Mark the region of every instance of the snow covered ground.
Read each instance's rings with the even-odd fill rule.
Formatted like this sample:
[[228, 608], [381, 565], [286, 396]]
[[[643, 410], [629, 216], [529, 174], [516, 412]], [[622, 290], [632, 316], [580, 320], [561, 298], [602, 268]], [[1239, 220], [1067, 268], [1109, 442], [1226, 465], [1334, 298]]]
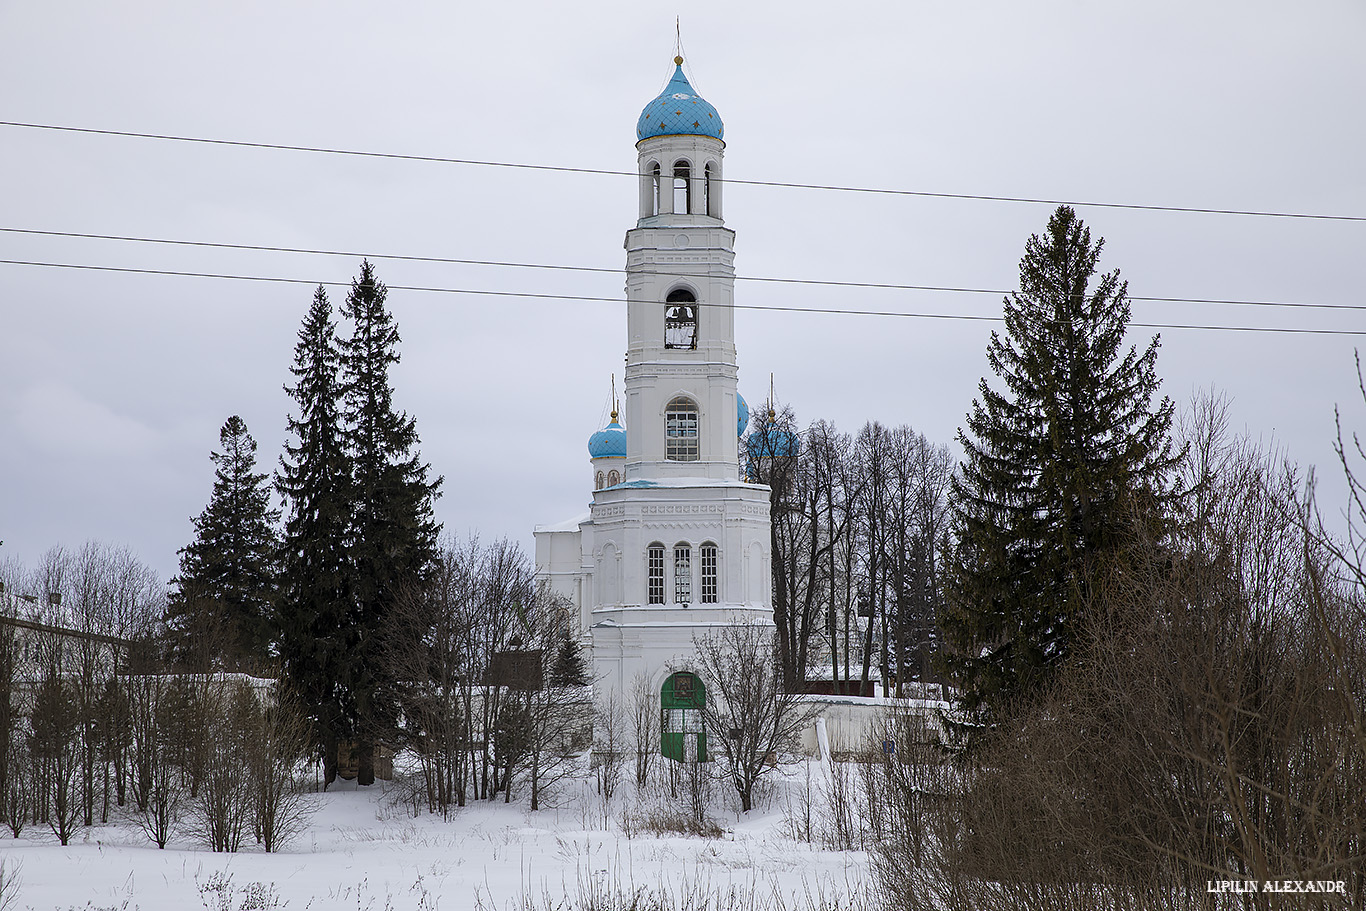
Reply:
[[658, 890], [755, 890], [765, 897], [790, 896], [801, 906], [809, 896], [841, 897], [861, 891], [868, 877], [868, 856], [861, 852], [828, 852], [790, 839], [784, 821], [785, 809], [803, 786], [804, 769], [780, 781], [767, 801], [745, 818], [728, 809], [734, 797], [717, 784], [712, 813], [726, 833], [715, 839], [652, 834], [622, 825], [623, 811], [637, 801], [629, 792], [616, 794], [609, 814], [589, 781], [574, 780], [562, 791], [557, 807], [531, 813], [524, 802], [477, 802], [453, 812], [449, 821], [397, 805], [398, 787], [380, 782], [370, 789], [343, 782], [327, 794], [317, 794], [312, 825], [279, 854], [264, 854], [254, 844], [238, 854], [216, 854], [181, 838], [160, 852], [132, 824], [116, 821], [80, 831], [69, 847], [61, 847], [47, 830], [32, 826], [18, 839], [0, 838], [0, 858], [8, 872], [19, 871], [18, 909], [140, 909], [144, 911], [250, 911], [274, 908], [373, 911], [455, 911], [478, 906], [502, 909], [526, 896], [558, 900], [597, 887]]

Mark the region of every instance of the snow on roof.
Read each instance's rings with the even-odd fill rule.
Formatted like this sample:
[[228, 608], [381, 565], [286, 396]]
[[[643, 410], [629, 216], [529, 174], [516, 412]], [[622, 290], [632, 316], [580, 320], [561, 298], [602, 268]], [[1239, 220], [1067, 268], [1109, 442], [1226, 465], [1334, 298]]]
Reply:
[[560, 522], [534, 526], [533, 534], [551, 533], [574, 532], [579, 530], [581, 525], [591, 520], [591, 512], [586, 512], [572, 518]]

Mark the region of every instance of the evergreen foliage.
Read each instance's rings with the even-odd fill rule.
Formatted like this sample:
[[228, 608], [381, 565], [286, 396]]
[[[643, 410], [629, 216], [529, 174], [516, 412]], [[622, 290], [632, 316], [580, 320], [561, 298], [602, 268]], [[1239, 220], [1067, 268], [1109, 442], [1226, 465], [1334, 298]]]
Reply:
[[343, 682], [357, 645], [351, 625], [349, 541], [352, 499], [350, 462], [342, 440], [340, 359], [334, 314], [324, 289], [319, 285], [298, 336], [292, 368], [295, 384], [284, 388], [297, 404], [299, 418], [288, 418], [288, 430], [294, 442], [286, 442], [275, 483], [290, 509], [285, 526], [280, 595], [276, 616], [276, 632], [284, 676], [314, 724], [316, 746], [322, 754], [329, 783], [335, 774], [338, 743], [350, 736], [354, 707]]
[[559, 628], [559, 641], [551, 668], [549, 682], [552, 687], [576, 687], [588, 685], [592, 680], [587, 663], [583, 655], [580, 635], [566, 625]]
[[377, 279], [372, 265], [365, 261], [341, 310], [352, 325], [352, 335], [340, 343], [343, 442], [351, 463], [352, 520], [349, 538], [353, 645], [347, 682], [355, 702], [361, 785], [373, 782], [371, 740], [383, 729], [390, 711], [379, 699], [383, 681], [378, 638], [404, 587], [423, 583], [436, 567], [439, 527], [432, 512], [442, 479], [428, 480], [429, 466], [420, 460], [415, 419], [394, 409], [388, 369], [398, 362], [399, 332], [385, 305], [387, 288]]
[[1113, 270], [1091, 285], [1103, 245], [1065, 205], [1054, 212], [1043, 235], [1031, 236], [1020, 264], [1020, 286], [1004, 301], [1005, 336], [993, 334], [987, 350], [989, 364], [1006, 388], [997, 392], [984, 380], [959, 439], [966, 457], [950, 495], [958, 545], [948, 568], [948, 605], [940, 623], [948, 648], [940, 655], [944, 670], [961, 691], [963, 706], [972, 722], [993, 724], [1006, 704], [1030, 692], [1064, 661], [1084, 619], [1089, 575], [1117, 546], [1137, 515], [1160, 537], [1165, 515], [1176, 497], [1171, 472], [1178, 459], [1169, 437], [1173, 408], [1169, 398], [1153, 404], [1159, 383], [1155, 370], [1157, 337], [1142, 351], [1121, 351], [1130, 314], [1126, 285]]
[[271, 508], [267, 474], [255, 472], [256, 443], [240, 416], [232, 415], [220, 430], [221, 451], [210, 454], [217, 468], [211, 498], [203, 513], [193, 521], [196, 540], [181, 550], [180, 572], [172, 582], [175, 589], [169, 600], [166, 619], [177, 655], [181, 660], [220, 661], [247, 666], [265, 661], [269, 656], [271, 607], [277, 575], [279, 510]]

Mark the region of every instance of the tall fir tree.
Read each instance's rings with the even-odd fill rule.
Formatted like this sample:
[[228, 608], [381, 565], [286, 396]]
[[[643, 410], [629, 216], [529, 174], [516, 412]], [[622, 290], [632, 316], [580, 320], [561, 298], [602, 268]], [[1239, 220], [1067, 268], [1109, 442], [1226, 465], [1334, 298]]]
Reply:
[[1091, 580], [1136, 521], [1151, 523], [1150, 531], [1159, 535], [1176, 496], [1172, 470], [1178, 458], [1170, 439], [1173, 404], [1165, 397], [1154, 405], [1159, 382], [1155, 372], [1157, 337], [1142, 351], [1122, 351], [1130, 314], [1126, 285], [1113, 270], [1091, 284], [1103, 246], [1067, 206], [1056, 209], [1043, 235], [1031, 236], [1020, 264], [1020, 289], [1004, 300], [1005, 336], [993, 334], [987, 349], [989, 365], [1005, 387], [997, 392], [983, 379], [959, 440], [966, 457], [950, 493], [957, 545], [947, 572], [947, 605], [940, 622], [946, 647], [940, 657], [943, 672], [958, 686], [970, 729], [994, 723], [1013, 699], [1026, 698], [1065, 658], [1082, 624]]
[[352, 497], [350, 460], [345, 449], [341, 424], [342, 390], [335, 315], [323, 288], [319, 285], [299, 333], [291, 372], [296, 382], [284, 389], [297, 404], [298, 418], [290, 417], [287, 426], [292, 442], [286, 442], [275, 482], [289, 509], [284, 532], [280, 594], [276, 615], [276, 635], [285, 678], [311, 717], [328, 784], [336, 778], [339, 743], [353, 735], [355, 706], [345, 682], [359, 642], [352, 623], [349, 544]]
[[399, 362], [399, 332], [385, 305], [387, 288], [377, 279], [372, 265], [365, 261], [341, 311], [352, 327], [352, 335], [340, 344], [345, 447], [352, 463], [353, 505], [350, 544], [353, 627], [356, 637], [348, 682], [356, 704], [358, 780], [362, 785], [374, 782], [374, 742], [386, 726], [392, 708], [384, 704], [384, 672], [378, 643], [395, 603], [405, 587], [421, 585], [436, 567], [439, 528], [432, 510], [442, 480], [428, 481], [429, 466], [420, 460], [415, 419], [394, 409], [388, 368]]
[[193, 520], [196, 539], [180, 551], [180, 573], [173, 579], [166, 617], [176, 658], [183, 664], [254, 669], [269, 660], [270, 621], [277, 577], [279, 510], [271, 508], [267, 474], [255, 472], [256, 443], [240, 416], [232, 415], [220, 429], [221, 452], [210, 453], [217, 470], [210, 500], [202, 514]]

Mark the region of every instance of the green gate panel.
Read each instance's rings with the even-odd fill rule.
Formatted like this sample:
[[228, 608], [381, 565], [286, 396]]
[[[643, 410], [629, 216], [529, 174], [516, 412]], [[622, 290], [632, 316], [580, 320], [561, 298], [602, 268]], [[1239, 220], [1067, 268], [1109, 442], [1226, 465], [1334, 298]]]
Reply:
[[706, 733], [704, 729], [702, 710], [705, 705], [705, 686], [693, 672], [681, 671], [670, 675], [664, 682], [660, 693], [661, 715], [661, 755], [679, 762], [709, 762], [706, 747]]

